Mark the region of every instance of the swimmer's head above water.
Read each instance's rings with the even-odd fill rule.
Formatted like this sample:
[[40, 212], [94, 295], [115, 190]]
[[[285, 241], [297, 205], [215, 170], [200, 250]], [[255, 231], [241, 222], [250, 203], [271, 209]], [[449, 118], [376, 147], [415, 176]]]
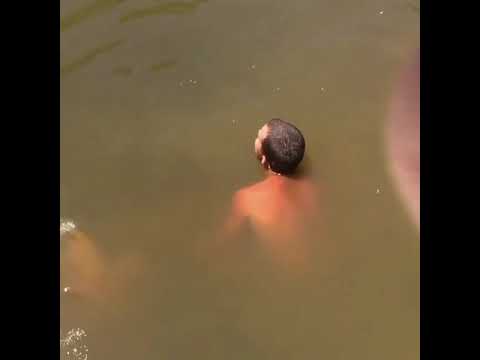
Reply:
[[280, 175], [292, 175], [304, 157], [305, 147], [305, 141], [301, 132], [293, 125], [280, 119], [272, 119], [259, 130], [255, 142], [255, 150], [257, 157], [264, 168]]

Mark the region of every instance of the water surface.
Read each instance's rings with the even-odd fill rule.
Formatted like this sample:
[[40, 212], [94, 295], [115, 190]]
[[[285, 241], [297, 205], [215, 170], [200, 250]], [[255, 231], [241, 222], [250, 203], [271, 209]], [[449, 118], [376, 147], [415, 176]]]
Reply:
[[[66, 265], [67, 253], [62, 246], [61, 331], [80, 328], [88, 334], [88, 359], [142, 360], [175, 359], [331, 359], [419, 359], [419, 236], [399, 201], [387, 171], [382, 135], [393, 80], [419, 44], [419, 3], [405, 0], [328, 1], [228, 0], [191, 1], [131, 0], [61, 0], [61, 216], [72, 220], [101, 254], [97, 259], [108, 273], [99, 284], [130, 282], [127, 286], [113, 287], [110, 296], [96, 298], [80, 292], [78, 280]], [[305, 274], [277, 268], [247, 230], [242, 239], [219, 251], [214, 246], [215, 233], [225, 217], [233, 190], [261, 179], [262, 174], [253, 156], [253, 141], [260, 126], [274, 116], [293, 121], [305, 134], [311, 175], [323, 191], [321, 222], [325, 231], [311, 233], [313, 269]], [[114, 269], [128, 269], [132, 257], [142, 265], [134, 277]]]

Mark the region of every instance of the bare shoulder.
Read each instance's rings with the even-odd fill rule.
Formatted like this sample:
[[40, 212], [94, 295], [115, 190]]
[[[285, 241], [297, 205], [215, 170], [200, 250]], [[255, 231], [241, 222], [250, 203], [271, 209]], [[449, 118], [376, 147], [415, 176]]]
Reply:
[[232, 199], [232, 205], [235, 211], [243, 210], [248, 196], [248, 192], [246, 188], [241, 188], [243, 189], [238, 190], [233, 194]]
[[235, 192], [233, 196], [233, 202], [238, 204], [245, 203], [250, 197], [251, 199], [252, 192], [254, 192], [254, 188], [253, 186], [249, 186], [240, 189]]
[[258, 196], [264, 192], [264, 187], [263, 182], [259, 182], [242, 188], [235, 192], [233, 196], [233, 204], [237, 209], [241, 209], [245, 210], [245, 209], [250, 207], [249, 204], [255, 203], [258, 198]]
[[250, 196], [250, 195], [262, 190], [265, 186], [266, 182], [265, 180], [263, 181], [257, 182], [250, 185], [248, 185], [238, 190], [237, 193], [239, 193], [241, 197], [246, 197]]
[[311, 180], [309, 179], [301, 179], [303, 180], [298, 180], [298, 185], [303, 191], [304, 192], [308, 194], [312, 194], [313, 195], [317, 193], [318, 189], [317, 185]]

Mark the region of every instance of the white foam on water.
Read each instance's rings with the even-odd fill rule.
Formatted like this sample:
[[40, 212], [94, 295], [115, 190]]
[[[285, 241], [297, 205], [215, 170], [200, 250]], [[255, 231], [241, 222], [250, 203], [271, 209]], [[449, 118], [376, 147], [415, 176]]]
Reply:
[[69, 331], [64, 338], [60, 337], [60, 342], [61, 358], [71, 360], [88, 360], [88, 347], [86, 343], [85, 339], [87, 335], [84, 329], [78, 328], [74, 328]]
[[73, 232], [76, 228], [77, 227], [73, 221], [69, 220], [60, 219], [60, 235], [61, 237], [66, 234]]

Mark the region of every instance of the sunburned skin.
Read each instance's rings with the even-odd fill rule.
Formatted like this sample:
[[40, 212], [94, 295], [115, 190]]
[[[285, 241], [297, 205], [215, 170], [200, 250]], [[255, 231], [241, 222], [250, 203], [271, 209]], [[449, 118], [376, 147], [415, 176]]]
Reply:
[[265, 180], [238, 190], [233, 196], [231, 212], [225, 224], [225, 231], [230, 236], [238, 232], [240, 228], [249, 221], [258, 238], [266, 249], [275, 260], [288, 264], [306, 264], [308, 256], [308, 250], [304, 234], [307, 226], [317, 212], [317, 191], [312, 182], [306, 179], [298, 179], [277, 174], [270, 169], [261, 150], [261, 143], [268, 133], [268, 129], [266, 125], [260, 129], [255, 142], [255, 150], [258, 158], [266, 172]]
[[312, 218], [316, 211], [315, 192], [312, 184], [306, 180], [293, 180], [282, 176], [270, 175], [263, 181], [235, 192], [233, 200], [231, 215], [226, 224], [226, 229], [229, 234], [235, 233], [241, 225], [248, 221], [252, 224], [254, 230], [267, 249], [273, 256], [283, 258], [284, 261], [304, 262], [307, 258], [307, 250], [303, 241], [304, 230], [306, 225]]

